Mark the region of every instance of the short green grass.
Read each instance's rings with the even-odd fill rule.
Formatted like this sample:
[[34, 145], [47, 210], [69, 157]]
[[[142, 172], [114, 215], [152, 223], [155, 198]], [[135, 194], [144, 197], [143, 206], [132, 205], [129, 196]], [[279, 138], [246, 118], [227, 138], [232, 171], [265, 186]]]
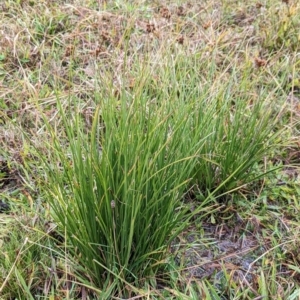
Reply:
[[299, 252], [300, 216], [299, 157], [300, 76], [299, 51], [300, 6], [297, 1], [162, 1], [63, 1], [9, 0], [0, 4], [0, 87], [0, 291], [1, 299], [262, 299], [298, 299], [300, 295], [300, 261]]

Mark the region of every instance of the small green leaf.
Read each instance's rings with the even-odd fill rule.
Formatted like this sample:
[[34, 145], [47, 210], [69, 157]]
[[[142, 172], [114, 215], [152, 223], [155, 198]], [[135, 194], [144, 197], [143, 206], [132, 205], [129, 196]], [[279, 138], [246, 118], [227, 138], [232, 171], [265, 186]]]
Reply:
[[212, 224], [216, 224], [216, 221], [213, 215], [211, 215], [211, 222]]

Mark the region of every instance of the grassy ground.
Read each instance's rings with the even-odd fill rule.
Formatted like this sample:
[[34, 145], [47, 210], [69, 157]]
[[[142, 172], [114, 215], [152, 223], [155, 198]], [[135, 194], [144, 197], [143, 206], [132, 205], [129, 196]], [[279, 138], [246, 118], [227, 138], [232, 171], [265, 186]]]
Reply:
[[299, 172], [300, 62], [300, 5], [297, 0], [231, 1], [95, 1], [7, 0], [0, 5], [0, 299], [299, 299], [300, 295], [300, 184]]

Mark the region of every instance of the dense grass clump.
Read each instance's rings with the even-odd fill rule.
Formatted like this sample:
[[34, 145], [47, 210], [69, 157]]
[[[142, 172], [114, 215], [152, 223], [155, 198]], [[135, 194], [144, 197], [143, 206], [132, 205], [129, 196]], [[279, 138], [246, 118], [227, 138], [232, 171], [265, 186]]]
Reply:
[[80, 260], [97, 287], [103, 288], [116, 277], [122, 286], [127, 282], [139, 284], [145, 280], [153, 281], [164, 262], [166, 251], [174, 237], [187, 225], [184, 218], [187, 208], [182, 207], [181, 198], [187, 186], [197, 153], [204, 141], [191, 138], [189, 134], [191, 123], [189, 116], [192, 107], [188, 104], [179, 113], [173, 109], [177, 106], [174, 102], [157, 99], [152, 103], [145, 93], [146, 86], [135, 89], [134, 96], [122, 93], [119, 100], [113, 97], [99, 100], [93, 119], [91, 131], [86, 135], [78, 115], [69, 120], [64, 112], [60, 110], [63, 119], [68, 141], [68, 151], [53, 137], [56, 161], [60, 162], [59, 167], [53, 169], [53, 161], [47, 166], [51, 180], [49, 186], [49, 197], [54, 213], [54, 217], [63, 231], [66, 231], [66, 238], [73, 246], [68, 250]]
[[[58, 101], [66, 137], [62, 145], [53, 133], [54, 155], [46, 169], [51, 179], [46, 189], [53, 212], [53, 216], [70, 245], [69, 251], [82, 266], [97, 287], [105, 290], [113, 281], [120, 291], [129, 283], [138, 286], [145, 282], [155, 283], [166, 264], [167, 251], [175, 237], [186, 228], [189, 219], [203, 209], [203, 203], [208, 204], [208, 197], [199, 202], [192, 215], [189, 211], [190, 207], [183, 202], [183, 196], [193, 184], [205, 195], [227, 191], [252, 180], [251, 170], [267, 152], [272, 139], [268, 138], [275, 118], [267, 114], [262, 115], [263, 101], [261, 96], [249, 106], [248, 97], [240, 90], [240, 96], [234, 104], [230, 93], [235, 90], [233, 83], [236, 75], [231, 77], [221, 92], [215, 93], [208, 87], [198, 87], [197, 82], [199, 65], [196, 60], [184, 60], [179, 55], [177, 61], [167, 58], [158, 65], [148, 68], [140, 66], [144, 71], [135, 77], [136, 83], [129, 92], [122, 89], [118, 97], [99, 95], [93, 118], [91, 129], [87, 132], [79, 114], [64, 109]], [[165, 82], [155, 88], [161, 92], [154, 92], [151, 79], [154, 67], [157, 75]], [[68, 100], [71, 107], [73, 99], [72, 95]], [[101, 85], [105, 86], [106, 82], [102, 80]]]

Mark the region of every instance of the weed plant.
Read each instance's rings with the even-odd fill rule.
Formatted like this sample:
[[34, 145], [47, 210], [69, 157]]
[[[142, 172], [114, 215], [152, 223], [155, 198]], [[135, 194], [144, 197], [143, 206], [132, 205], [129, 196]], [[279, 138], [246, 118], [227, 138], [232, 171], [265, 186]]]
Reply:
[[[205, 194], [204, 187], [214, 194], [221, 190], [226, 193], [226, 188], [236, 188], [240, 182], [246, 181], [247, 174], [266, 152], [265, 142], [271, 131], [273, 122], [268, 114], [261, 115], [263, 100], [259, 98], [262, 104], [249, 106], [248, 97], [241, 91], [241, 99], [235, 98], [237, 103], [232, 103], [231, 93], [234, 75], [219, 93], [210, 94], [211, 90], [203, 87], [203, 91], [197, 86], [198, 70], [197, 60], [184, 60], [180, 54], [176, 60], [162, 55], [164, 59], [157, 65], [137, 65], [144, 71], [135, 77], [136, 82], [129, 92], [123, 89], [117, 97], [113, 94], [107, 97], [99, 95], [91, 129], [87, 132], [79, 114], [64, 109], [58, 100], [58, 105], [67, 139], [62, 146], [52, 130], [52, 145], [54, 145], [54, 157], [46, 167], [51, 178], [47, 190], [55, 219], [70, 246], [68, 250], [84, 268], [94, 285], [105, 290], [109, 285], [112, 290], [118, 289], [120, 294], [126, 297], [125, 287], [128, 283], [137, 286], [149, 283], [156, 288], [159, 276], [166, 264], [166, 252], [174, 239], [187, 225], [192, 216], [201, 212], [204, 202], [207, 206], [209, 197], [201, 200], [197, 209], [191, 214], [189, 206], [181, 200], [191, 184], [196, 185]], [[159, 85], [154, 90], [152, 85], [153, 69], [162, 81], [161, 90]], [[72, 107], [73, 99], [70, 95], [68, 107]], [[100, 85], [108, 87], [108, 82], [102, 81]], [[112, 281], [117, 286], [111, 287]]]
[[[155, 281], [155, 276], [165, 262], [165, 254], [172, 240], [186, 225], [184, 218], [187, 208], [182, 207], [181, 199], [187, 186], [196, 155], [204, 141], [190, 137], [191, 120], [189, 116], [191, 112], [191, 104], [181, 106], [180, 112], [176, 111], [179, 104], [177, 99], [166, 101], [161, 96], [152, 104], [146, 93], [147, 83], [142, 83], [146, 86], [139, 86], [129, 95], [122, 91], [119, 99], [112, 97], [99, 99], [90, 133], [86, 134], [78, 114], [69, 120], [66, 113], [60, 110], [67, 135], [70, 157], [66, 155], [65, 146], [60, 145], [54, 135], [53, 140], [55, 152], [60, 165], [53, 169], [54, 161], [48, 167], [51, 177], [49, 196], [56, 220], [72, 246], [69, 250], [83, 265], [96, 286], [103, 288], [117, 278], [122, 287], [126, 282], [138, 284], [145, 280]], [[146, 80], [142, 76], [141, 83]]]

